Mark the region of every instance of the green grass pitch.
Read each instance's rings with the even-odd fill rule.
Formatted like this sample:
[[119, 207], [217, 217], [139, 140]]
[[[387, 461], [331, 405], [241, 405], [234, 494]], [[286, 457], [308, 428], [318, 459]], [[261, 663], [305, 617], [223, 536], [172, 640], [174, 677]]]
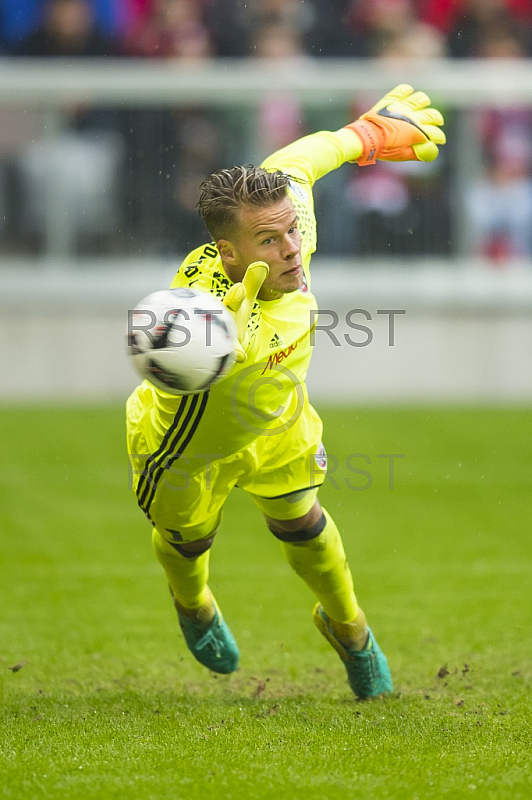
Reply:
[[[359, 599], [391, 664], [397, 692], [387, 700], [358, 704], [350, 694], [340, 660], [311, 624], [312, 596], [285, 563], [279, 547], [246, 497], [236, 489], [228, 501], [222, 530], [213, 548], [211, 583], [242, 650], [241, 669], [232, 676], [213, 676], [193, 661], [181, 639], [160, 568], [152, 554], [148, 526], [129, 491], [121, 407], [0, 409], [0, 550], [2, 566], [0, 640], [0, 797], [165, 800], [300, 800], [405, 800], [531, 797], [531, 603], [532, 413], [526, 409], [319, 409], [325, 421], [325, 445], [339, 465], [320, 495], [343, 533]], [[395, 461], [394, 489], [390, 490], [388, 453], [406, 455]]]

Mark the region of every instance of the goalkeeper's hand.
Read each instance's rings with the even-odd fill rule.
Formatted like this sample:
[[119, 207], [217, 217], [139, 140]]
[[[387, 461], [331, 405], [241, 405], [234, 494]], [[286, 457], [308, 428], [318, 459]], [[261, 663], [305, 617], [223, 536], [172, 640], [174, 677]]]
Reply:
[[246, 360], [247, 332], [248, 323], [258, 294], [269, 272], [269, 268], [265, 261], [257, 261], [249, 265], [241, 282], [234, 284], [225, 295], [222, 302], [232, 313], [236, 323], [237, 331], [237, 344], [235, 348], [236, 361], [240, 363]]
[[387, 161], [405, 161], [414, 160], [428, 162], [433, 161], [439, 154], [437, 145], [445, 144], [446, 138], [439, 126], [445, 123], [439, 110], [430, 107], [430, 99], [424, 92], [414, 92], [413, 88], [405, 83], [395, 87], [373, 107], [356, 121], [346, 126], [356, 132], [362, 143], [362, 153], [357, 162], [361, 166], [374, 164], [377, 159]]

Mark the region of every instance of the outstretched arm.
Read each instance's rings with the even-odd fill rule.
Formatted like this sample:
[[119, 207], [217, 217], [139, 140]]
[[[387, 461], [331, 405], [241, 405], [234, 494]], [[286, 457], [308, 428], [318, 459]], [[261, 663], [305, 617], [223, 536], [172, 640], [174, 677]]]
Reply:
[[412, 87], [405, 84], [396, 87], [356, 121], [335, 132], [322, 131], [302, 138], [275, 153], [264, 161], [262, 166], [268, 169], [279, 169], [312, 184], [329, 172], [348, 162], [356, 162], [361, 166], [372, 164], [377, 160], [396, 161], [418, 160], [432, 162], [438, 155], [438, 145], [445, 144], [445, 135], [441, 129], [444, 121], [440, 112], [430, 107], [430, 99], [422, 92], [414, 92]]

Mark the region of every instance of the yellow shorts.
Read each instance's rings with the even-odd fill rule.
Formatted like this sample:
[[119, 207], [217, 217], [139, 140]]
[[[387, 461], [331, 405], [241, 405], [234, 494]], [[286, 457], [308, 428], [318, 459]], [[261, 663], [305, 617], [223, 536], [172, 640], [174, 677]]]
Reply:
[[282, 435], [260, 436], [244, 449], [223, 458], [204, 457], [198, 469], [198, 455], [194, 456], [193, 441], [177, 461], [161, 465], [156, 476], [149, 468], [153, 460], [154, 447], [148, 448], [147, 442], [164, 442], [164, 431], [151, 413], [138, 415], [138, 409], [128, 403], [128, 449], [132, 471], [132, 484], [141, 507], [163, 538], [176, 542], [188, 542], [205, 538], [215, 532], [220, 525], [224, 503], [233, 488], [237, 487], [248, 493], [261, 511], [273, 519], [295, 519], [306, 514], [314, 503], [318, 489], [326, 476], [326, 455], [321, 443], [322, 423], [317, 413], [310, 404], [305, 390], [305, 400], [300, 416]]

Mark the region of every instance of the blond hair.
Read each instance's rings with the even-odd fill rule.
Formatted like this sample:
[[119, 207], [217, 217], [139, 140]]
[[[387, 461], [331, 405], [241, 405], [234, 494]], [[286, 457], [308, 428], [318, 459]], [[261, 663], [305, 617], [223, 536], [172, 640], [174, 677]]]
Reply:
[[290, 177], [278, 170], [270, 171], [249, 164], [221, 170], [210, 175], [200, 186], [200, 196], [196, 207], [214, 241], [224, 238], [229, 238], [237, 231], [239, 224], [238, 213], [241, 208], [250, 207], [268, 207], [286, 198]]

